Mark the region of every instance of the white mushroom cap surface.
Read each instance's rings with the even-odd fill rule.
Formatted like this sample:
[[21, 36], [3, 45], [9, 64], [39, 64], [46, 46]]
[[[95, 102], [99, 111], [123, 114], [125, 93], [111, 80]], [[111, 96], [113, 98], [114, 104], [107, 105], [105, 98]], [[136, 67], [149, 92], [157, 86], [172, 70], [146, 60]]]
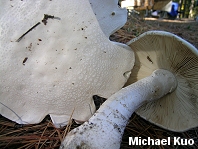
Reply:
[[[98, 1], [99, 0], [89, 0], [92, 8], [97, 19], [101, 28], [105, 35], [109, 38], [109, 36], [115, 32], [122, 27], [126, 23], [127, 19], [127, 9], [123, 8], [120, 8], [118, 5], [118, 0], [100, 0], [99, 4]], [[103, 11], [104, 10], [106, 11]]]
[[[134, 62], [134, 55], [132, 50], [127, 46], [109, 41], [107, 35], [112, 32], [116, 28], [108, 29], [108, 34], [104, 34], [95, 16], [88, 0], [63, 0], [43, 1], [39, 0], [31, 1], [1, 1], [0, 20], [0, 73], [0, 114], [20, 124], [34, 123], [38, 123], [49, 113], [56, 127], [66, 125], [73, 110], [73, 118], [79, 121], [87, 121], [95, 111], [95, 106], [92, 97], [94, 95], [98, 95], [106, 98], [121, 89], [128, 78]], [[44, 20], [45, 24], [42, 21], [45, 13], [49, 18]], [[109, 12], [107, 5], [106, 8], [101, 10]], [[111, 9], [111, 3], [107, 3]], [[121, 20], [120, 25], [123, 24], [123, 20]], [[20, 40], [17, 39], [24, 35]], [[100, 0], [96, 1], [101, 4]], [[24, 34], [29, 30], [28, 34]]]
[[150, 75], [154, 70], [159, 69], [163, 69], [168, 70], [174, 74], [176, 79], [178, 83], [177, 87], [173, 93], [167, 95], [156, 101], [148, 103], [139, 108], [136, 112], [138, 114], [145, 119], [157, 125], [169, 130], [176, 131], [185, 131], [191, 128], [198, 126], [198, 52], [196, 48], [186, 41], [179, 37], [173, 34], [167, 32], [161, 31], [149, 31], [130, 41], [128, 45], [134, 50], [136, 59], [135, 64], [130, 77], [127, 83], [127, 85], [137, 81]]

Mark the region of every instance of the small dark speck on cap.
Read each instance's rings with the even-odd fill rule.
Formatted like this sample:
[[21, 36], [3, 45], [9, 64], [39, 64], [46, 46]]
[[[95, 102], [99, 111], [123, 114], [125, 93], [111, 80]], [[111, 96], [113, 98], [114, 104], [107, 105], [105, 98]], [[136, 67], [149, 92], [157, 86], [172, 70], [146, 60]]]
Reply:
[[28, 57], [25, 57], [22, 63], [23, 63], [24, 66], [26, 61], [27, 61]]
[[111, 12], [113, 13], [110, 15], [114, 16], [115, 14], [115, 12]]

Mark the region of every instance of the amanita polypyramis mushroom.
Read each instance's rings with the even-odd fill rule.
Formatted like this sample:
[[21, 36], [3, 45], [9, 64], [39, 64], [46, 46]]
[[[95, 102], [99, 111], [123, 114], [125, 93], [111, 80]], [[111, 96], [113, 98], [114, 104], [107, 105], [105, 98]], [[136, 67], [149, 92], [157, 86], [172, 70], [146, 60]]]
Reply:
[[[37, 0], [35, 1], [1, 1], [0, 20], [0, 46], [1, 50], [0, 55], [1, 58], [0, 69], [1, 74], [0, 79], [0, 114], [20, 124], [35, 123], [39, 123], [48, 113], [56, 127], [66, 125], [69, 118], [74, 109], [73, 118], [79, 121], [85, 121], [92, 116], [95, 111], [95, 106], [92, 97], [94, 95], [108, 97], [120, 89], [126, 82], [128, 78], [134, 62], [134, 54], [128, 46], [110, 41], [107, 36], [117, 28], [121, 27], [126, 19], [122, 19], [118, 21], [116, 26], [105, 31], [101, 30], [104, 26], [98, 24], [97, 19], [103, 16], [96, 17], [88, 0], [61, 0], [45, 1]], [[124, 18], [126, 17], [126, 10], [120, 10], [113, 0], [112, 3], [104, 4], [105, 8], [100, 10], [108, 12], [113, 9], [109, 16], [117, 18], [117, 12], [123, 11]], [[93, 2], [96, 4], [102, 2], [99, 0]], [[100, 14], [99, 7], [96, 12]], [[106, 19], [107, 22], [112, 19]], [[107, 34], [102, 33], [108, 31]]]
[[[119, 149], [123, 133], [128, 120], [133, 112], [141, 106], [138, 112], [143, 115], [153, 119], [148, 119], [158, 125], [167, 129], [178, 131], [182, 131], [194, 127], [198, 125], [198, 87], [196, 82], [198, 81], [198, 50], [189, 43], [178, 37], [170, 33], [159, 31], [152, 31], [144, 34], [128, 43], [136, 53], [136, 62], [130, 79], [138, 82], [132, 84], [128, 82], [130, 84], [110, 97], [88, 121], [73, 130], [67, 135], [60, 148], [70, 149], [75, 148], [98, 149]], [[142, 105], [146, 103], [148, 104], [143, 106]], [[165, 121], [169, 121], [166, 124]], [[159, 119], [162, 121], [157, 121]]]
[[163, 97], [159, 100], [154, 101], [146, 104], [136, 111], [137, 114], [149, 121], [161, 127], [174, 131], [180, 132], [185, 131], [191, 128], [198, 126], [198, 50], [192, 45], [186, 41], [179, 37], [173, 34], [167, 32], [161, 31], [150, 31], [141, 35], [137, 38], [127, 43], [134, 51], [136, 56], [135, 64], [130, 77], [127, 84], [130, 84], [148, 76], [156, 69], [164, 69], [170, 71], [175, 77], [177, 81], [177, 86], [174, 92]]

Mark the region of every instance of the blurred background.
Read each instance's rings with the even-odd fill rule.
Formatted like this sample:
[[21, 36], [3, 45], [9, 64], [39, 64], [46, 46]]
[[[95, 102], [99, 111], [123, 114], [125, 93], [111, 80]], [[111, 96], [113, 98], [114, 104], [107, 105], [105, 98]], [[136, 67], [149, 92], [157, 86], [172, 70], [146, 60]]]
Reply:
[[198, 0], [119, 0], [119, 5], [123, 8], [127, 8], [129, 16], [134, 14], [138, 15], [143, 14], [145, 18], [146, 17], [155, 17], [172, 19], [191, 18], [198, 21]]

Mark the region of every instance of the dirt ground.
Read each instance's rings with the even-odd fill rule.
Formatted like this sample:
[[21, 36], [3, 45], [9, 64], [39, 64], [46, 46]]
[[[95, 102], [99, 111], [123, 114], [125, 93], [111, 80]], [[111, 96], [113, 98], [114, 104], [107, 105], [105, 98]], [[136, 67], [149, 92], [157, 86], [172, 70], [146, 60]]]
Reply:
[[129, 40], [140, 35], [141, 34], [147, 31], [156, 30], [160, 30], [170, 32], [177, 35], [182, 38], [186, 40], [192, 44], [197, 48], [198, 48], [198, 22], [195, 21], [191, 19], [182, 19], [170, 20], [166, 19], [150, 18], [138, 18], [130, 16], [129, 16], [126, 24], [123, 28], [118, 31], [112, 36], [111, 37], [112, 40], [114, 40], [125, 43]]
[[[178, 133], [165, 130], [150, 123], [141, 118], [137, 115], [133, 114], [126, 128], [121, 145], [121, 149], [174, 149], [172, 148], [185, 149], [198, 148], [198, 127], [182, 133]], [[18, 125], [0, 116], [0, 148], [5, 149], [13, 149], [17, 148], [24, 149], [44, 149], [42, 148], [51, 149], [58, 149], [61, 141], [65, 136], [69, 130], [79, 126], [72, 121], [72, 125], [68, 125], [68, 126], [61, 129], [54, 128], [54, 127], [48, 115], [42, 122], [36, 125]], [[120, 42], [125, 43], [131, 39], [136, 37], [145, 32], [151, 30], [161, 30], [171, 32], [179, 36], [188, 41], [192, 44], [198, 49], [198, 22], [191, 20], [170, 20], [150, 18], [141, 18], [129, 17], [128, 21], [124, 27], [112, 35], [110, 39]], [[193, 138], [196, 143], [192, 146], [172, 146], [174, 145], [166, 146], [129, 146], [128, 143], [129, 137], [139, 137], [146, 138], [150, 137], [154, 139], [165, 139], [169, 137]]]

